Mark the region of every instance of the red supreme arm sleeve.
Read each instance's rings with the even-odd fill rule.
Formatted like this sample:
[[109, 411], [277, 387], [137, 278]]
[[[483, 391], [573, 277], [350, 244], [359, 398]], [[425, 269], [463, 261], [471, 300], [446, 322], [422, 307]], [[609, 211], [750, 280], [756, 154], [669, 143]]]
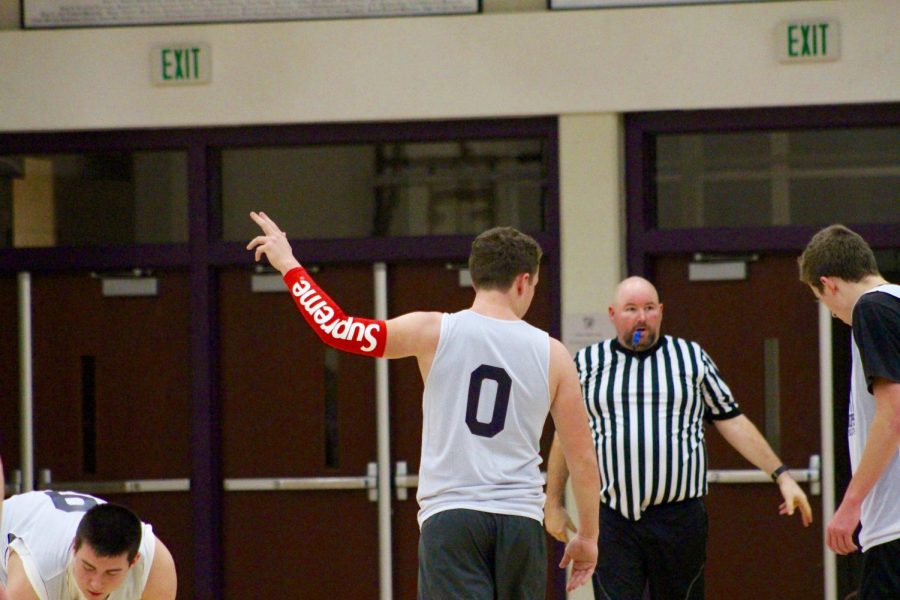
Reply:
[[352, 317], [347, 317], [341, 308], [322, 290], [302, 267], [297, 267], [285, 274], [283, 278], [299, 311], [318, 336], [327, 344], [340, 350], [368, 356], [381, 357], [385, 351], [386, 333], [386, 325], [384, 321]]

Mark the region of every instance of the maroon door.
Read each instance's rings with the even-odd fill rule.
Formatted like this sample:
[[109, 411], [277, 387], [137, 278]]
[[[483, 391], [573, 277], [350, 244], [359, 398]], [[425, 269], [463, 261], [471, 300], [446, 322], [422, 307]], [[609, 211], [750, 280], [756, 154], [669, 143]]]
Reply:
[[[688, 281], [688, 257], [664, 257], [654, 262], [655, 281], [664, 307], [663, 332], [698, 341], [713, 358], [746, 415], [761, 431], [765, 431], [765, 346], [777, 344], [780, 397], [780, 457], [792, 468], [807, 468], [810, 456], [820, 452], [820, 412], [819, 408], [817, 306], [809, 290], [797, 280], [796, 256], [770, 255], [748, 264], [748, 277], [744, 281], [696, 282]], [[815, 522], [805, 530], [796, 516], [790, 519], [777, 515], [781, 497], [774, 483], [757, 484], [711, 484], [707, 503], [710, 525], [706, 579], [708, 597], [735, 600], [769, 598], [821, 598], [823, 594], [823, 550], [821, 521], [821, 497], [812, 495], [807, 484], [802, 484], [812, 504]], [[718, 433], [713, 425], [706, 425], [706, 435], [710, 469], [754, 469]]]
[[[323, 344], [303, 321], [286, 292], [270, 293], [252, 292], [250, 271], [235, 269], [220, 273], [221, 379], [223, 405], [223, 454], [226, 485], [224, 512], [225, 597], [377, 598], [379, 593], [378, 510], [366, 490], [236, 491], [236, 485], [250, 481], [269, 486], [272, 480], [363, 476], [376, 457], [375, 390], [375, 360], [334, 351]], [[471, 305], [472, 289], [458, 286], [458, 272], [440, 263], [391, 265], [388, 269], [389, 311], [391, 316], [414, 310], [458, 310]], [[414, 359], [391, 361], [391, 449], [395, 461], [407, 461], [413, 474], [418, 468], [421, 440], [421, 380]], [[415, 599], [418, 529], [414, 488], [407, 499], [392, 501], [394, 599]], [[327, 265], [315, 274], [317, 281], [350, 315], [372, 316], [374, 300], [371, 265]], [[549, 288], [540, 285], [529, 319], [545, 329], [550, 322]], [[247, 577], [248, 565], [266, 565], [263, 577]]]
[[[469, 307], [474, 297], [472, 287], [459, 285], [459, 269], [449, 268], [443, 263], [417, 262], [391, 265], [388, 270], [389, 314], [395, 316], [415, 310], [458, 311]], [[422, 416], [421, 406], [423, 385], [416, 361], [412, 358], [392, 361], [390, 371], [391, 402], [390, 407], [391, 451], [395, 462], [406, 461], [410, 474], [418, 473], [421, 444]], [[409, 490], [407, 500], [395, 499], [392, 506], [394, 595], [397, 599], [412, 600], [416, 597], [418, 526], [416, 516], [418, 508], [414, 488]], [[526, 320], [536, 326], [546, 330], [551, 322], [549, 276], [538, 287]], [[557, 594], [562, 571], [556, 566], [559, 561], [557, 544], [548, 535], [548, 598], [565, 597]], [[546, 460], [552, 435], [552, 422], [549, 418], [542, 441], [543, 455]]]
[[[227, 481], [254, 479], [263, 483], [278, 479], [353, 477], [366, 475], [368, 463], [376, 460], [374, 360], [335, 351], [321, 342], [300, 316], [282, 283], [280, 293], [252, 292], [250, 270], [234, 269], [220, 273], [221, 371], [224, 473]], [[313, 490], [225, 491], [223, 525], [225, 598], [378, 598], [378, 524], [376, 503], [369, 500], [367, 490]], [[315, 275], [317, 281], [350, 315], [373, 315], [373, 278], [371, 265], [327, 265]]]
[[0, 278], [0, 350], [0, 457], [2, 457], [8, 484], [11, 470], [20, 469], [19, 448], [19, 399], [20, 395], [19, 374], [18, 310], [17, 277], [13, 275], [5, 275]]
[[53, 482], [87, 482], [81, 490], [130, 507], [145, 521], [150, 523], [174, 556], [179, 576], [179, 598], [192, 598], [192, 542], [189, 493], [167, 492], [116, 494], [97, 492], [93, 486], [104, 482], [151, 479], [185, 479], [190, 477], [190, 405], [188, 279], [184, 272], [157, 273], [158, 294], [147, 297], [106, 297], [101, 292], [101, 281], [87, 273], [41, 274], [32, 276], [33, 377], [35, 467], [51, 470]]

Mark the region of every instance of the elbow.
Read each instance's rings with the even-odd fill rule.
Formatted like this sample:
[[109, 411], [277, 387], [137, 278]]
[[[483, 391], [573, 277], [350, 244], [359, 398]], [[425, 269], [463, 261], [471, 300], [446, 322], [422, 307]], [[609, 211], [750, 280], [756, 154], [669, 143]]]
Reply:
[[891, 421], [889, 425], [890, 429], [889, 429], [892, 437], [899, 446], [900, 444], [900, 412], [895, 412]]

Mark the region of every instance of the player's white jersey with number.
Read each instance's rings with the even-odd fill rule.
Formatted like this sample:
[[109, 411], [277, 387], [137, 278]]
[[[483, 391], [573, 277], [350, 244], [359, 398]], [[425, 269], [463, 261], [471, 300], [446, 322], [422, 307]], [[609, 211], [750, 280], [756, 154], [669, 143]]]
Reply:
[[549, 335], [525, 322], [495, 319], [467, 310], [443, 315], [439, 342], [425, 386], [423, 398], [423, 438], [417, 497], [420, 507], [418, 518], [420, 526], [431, 515], [447, 509], [466, 509], [528, 517], [541, 521], [544, 501], [543, 480], [540, 471], [540, 439], [550, 406], [549, 379]]
[[[4, 501], [0, 530], [0, 584], [7, 584], [7, 568], [10, 551], [15, 551], [21, 559], [26, 574], [40, 600], [69, 600], [78, 598], [77, 588], [67, 582], [67, 571], [73, 552], [72, 547], [77, 527], [88, 509], [105, 501], [85, 494], [44, 490], [19, 494]], [[156, 540], [150, 524], [144, 524], [139, 559], [120, 588], [108, 596], [108, 600], [139, 600], [146, 583], [155, 552]]]

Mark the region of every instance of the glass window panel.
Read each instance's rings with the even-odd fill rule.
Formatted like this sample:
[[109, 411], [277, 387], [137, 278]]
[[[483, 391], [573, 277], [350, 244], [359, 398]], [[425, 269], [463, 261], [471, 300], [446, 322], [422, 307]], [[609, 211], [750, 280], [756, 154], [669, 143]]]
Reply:
[[17, 247], [36, 247], [165, 243], [187, 242], [187, 156], [185, 152], [101, 152], [78, 154], [32, 155], [0, 155], [0, 223], [3, 233], [0, 244]]
[[761, 132], [739, 132], [741, 133], [718, 134], [710, 134], [703, 136], [702, 145], [704, 163], [720, 168], [759, 167], [767, 165], [771, 154], [771, 140], [768, 134]]
[[658, 210], [658, 222], [667, 224], [668, 228], [685, 228], [692, 227], [694, 222], [694, 216], [681, 201], [679, 193], [679, 187], [676, 182], [668, 180], [664, 180], [658, 177], [656, 187], [656, 191]]
[[226, 241], [244, 241], [256, 234], [246, 214], [251, 210], [265, 210], [278, 217], [278, 222], [292, 238], [305, 239], [443, 235], [476, 233], [495, 225], [511, 225], [532, 232], [542, 231], [545, 188], [543, 145], [539, 140], [476, 140], [459, 141], [313, 146], [308, 147], [227, 149], [222, 152], [222, 190], [223, 236]]
[[860, 178], [844, 177], [821, 177], [801, 179], [791, 182], [791, 223], [801, 225], [822, 225], [821, 213], [825, 212], [830, 215], [829, 222], [855, 223], [876, 223], [886, 224], [900, 222], [900, 174], [893, 176]]
[[364, 237], [370, 234], [374, 205], [370, 197], [375, 174], [375, 147], [361, 146], [229, 149], [222, 152], [223, 235], [229, 241], [248, 241], [258, 229], [247, 216], [250, 210], [264, 210], [275, 217], [279, 225], [291, 238], [343, 238]]
[[769, 201], [769, 182], [756, 180], [746, 181], [711, 181], [705, 188], [703, 217], [704, 227], [711, 227], [765, 226], [771, 221]]
[[900, 128], [873, 128], [864, 130], [856, 129], [840, 129], [791, 132], [790, 137], [790, 157], [792, 165], [811, 167], [832, 167], [897, 166], [900, 162]]
[[656, 137], [657, 162], [655, 175], [658, 227], [663, 228], [744, 227], [778, 225], [822, 225], [839, 221], [857, 223], [900, 223], [900, 128], [879, 128], [850, 128], [698, 134], [665, 134]]

